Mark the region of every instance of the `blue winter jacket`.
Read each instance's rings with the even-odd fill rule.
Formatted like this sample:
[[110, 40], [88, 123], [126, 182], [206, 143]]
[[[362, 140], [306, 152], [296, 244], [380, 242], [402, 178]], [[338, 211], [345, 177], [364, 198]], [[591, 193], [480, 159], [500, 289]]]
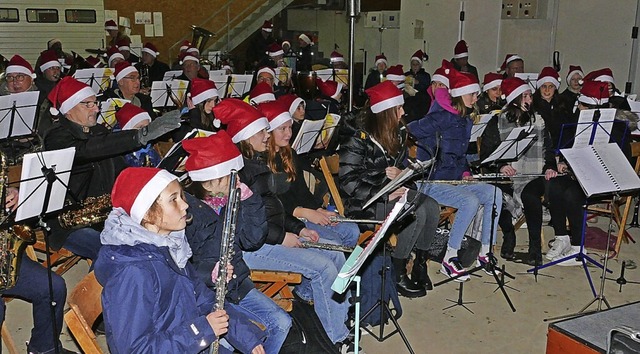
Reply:
[[[212, 311], [216, 295], [198, 278], [191, 264], [187, 263], [184, 268], [179, 268], [171, 256], [168, 247], [160, 247], [146, 243], [140, 243], [133, 246], [113, 244], [103, 245], [95, 265], [96, 278], [103, 287], [102, 302], [107, 341], [111, 353], [199, 353], [207, 349], [216, 337], [205, 316]], [[265, 334], [231, 303], [225, 303], [225, 309], [229, 316], [229, 332], [223, 336], [228, 342], [243, 353], [250, 353], [253, 348], [264, 341]], [[118, 232], [134, 238], [138, 225], [123, 223], [113, 227], [105, 228], [104, 232]], [[222, 354], [231, 352], [220, 346]]]
[[433, 180], [460, 180], [464, 172], [469, 170], [466, 155], [473, 123], [468, 116], [463, 117], [448, 111], [442, 107], [441, 103], [436, 100], [425, 117], [421, 119], [408, 124], [408, 130], [417, 140], [417, 160], [425, 161], [432, 158], [437, 146], [437, 161], [433, 172], [429, 178]]

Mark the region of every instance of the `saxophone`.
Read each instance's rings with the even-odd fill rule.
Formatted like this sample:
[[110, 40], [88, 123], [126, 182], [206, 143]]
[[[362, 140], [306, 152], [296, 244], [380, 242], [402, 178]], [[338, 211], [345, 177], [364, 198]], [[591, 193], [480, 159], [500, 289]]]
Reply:
[[[16, 283], [21, 260], [22, 253], [28, 244], [32, 244], [35, 240], [35, 234], [29, 227], [22, 225], [16, 225], [10, 226], [10, 215], [3, 206], [0, 212], [0, 292], [13, 287]], [[5, 203], [7, 191], [9, 181], [7, 160], [5, 154], [0, 152], [0, 202]]]
[[95, 197], [89, 197], [79, 203], [77, 207], [59, 214], [58, 219], [60, 226], [65, 229], [82, 228], [105, 221], [112, 208], [110, 193]]
[[[231, 170], [229, 185], [229, 191], [228, 202], [225, 211], [223, 224], [222, 239], [220, 251], [219, 265], [218, 266], [219, 272], [216, 284], [216, 302], [214, 306], [214, 310], [218, 310], [223, 309], [227, 290], [227, 278], [228, 276], [227, 267], [230, 263], [235, 253], [233, 248], [235, 236], [238, 211], [240, 202], [240, 189], [236, 187], [238, 170]], [[219, 341], [216, 339], [211, 348], [210, 354], [217, 354], [219, 350]]]

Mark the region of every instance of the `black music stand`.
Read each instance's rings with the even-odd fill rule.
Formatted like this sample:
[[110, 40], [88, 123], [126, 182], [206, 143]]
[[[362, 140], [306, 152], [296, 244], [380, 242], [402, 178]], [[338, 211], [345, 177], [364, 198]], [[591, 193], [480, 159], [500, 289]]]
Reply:
[[7, 149], [8, 155], [15, 164], [18, 159], [18, 147], [15, 146], [19, 139], [29, 136], [35, 136], [34, 128], [38, 105], [39, 91], [27, 92], [0, 96], [0, 141], [3, 141], [3, 147]]
[[[100, 95], [108, 89], [111, 83], [111, 69], [107, 68], [89, 68], [87, 69], [81, 69], [76, 71], [74, 75], [75, 79], [86, 84], [92, 88], [96, 95]], [[107, 71], [110, 71], [108, 76]]]
[[160, 108], [166, 111], [170, 108], [185, 103], [183, 102], [189, 83], [190, 82], [183, 80], [173, 80], [169, 81], [156, 81], [152, 82], [151, 93], [150, 95], [153, 108]]
[[43, 228], [45, 241], [48, 276], [49, 297], [52, 320], [54, 347], [55, 353], [59, 353], [59, 342], [56, 334], [58, 326], [55, 320], [55, 306], [64, 306], [64, 304], [56, 304], [53, 298], [53, 290], [49, 235], [50, 228], [44, 220], [47, 216], [63, 208], [68, 189], [68, 184], [75, 153], [75, 147], [63, 149], [29, 154], [25, 155], [23, 162], [22, 174], [23, 178], [20, 182], [19, 203], [15, 216], [15, 222], [38, 216], [38, 225]]
[[302, 123], [299, 131], [291, 146], [296, 152], [299, 155], [307, 153], [313, 149], [319, 136], [322, 131], [324, 126], [325, 120], [321, 120], [313, 121], [315, 120], [304, 119]]

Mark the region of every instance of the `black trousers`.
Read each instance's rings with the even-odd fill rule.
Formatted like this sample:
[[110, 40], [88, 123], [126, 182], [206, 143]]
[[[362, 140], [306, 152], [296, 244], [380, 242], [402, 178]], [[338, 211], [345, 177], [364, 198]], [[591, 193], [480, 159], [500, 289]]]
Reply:
[[[571, 246], [579, 246], [581, 243], [584, 225], [584, 206], [587, 199], [583, 191], [578, 182], [574, 180], [569, 176], [561, 176], [549, 180], [549, 195], [550, 209], [554, 231], [556, 235], [571, 235]], [[570, 232], [566, 227], [566, 220], [568, 219], [570, 227]]]
[[543, 209], [542, 198], [545, 194], [545, 189], [548, 182], [544, 177], [538, 177], [527, 184], [521, 193], [521, 198], [523, 205], [523, 211], [527, 225], [529, 240], [529, 256], [537, 259], [541, 259], [541, 242], [542, 220]]
[[415, 190], [408, 190], [408, 203], [415, 199], [416, 206], [415, 213], [415, 218], [411, 217], [397, 225], [398, 230], [397, 243], [394, 251], [392, 257], [401, 259], [405, 259], [409, 258], [411, 250], [415, 247], [421, 250], [427, 250], [431, 244], [435, 235], [440, 213], [440, 206], [435, 200]]

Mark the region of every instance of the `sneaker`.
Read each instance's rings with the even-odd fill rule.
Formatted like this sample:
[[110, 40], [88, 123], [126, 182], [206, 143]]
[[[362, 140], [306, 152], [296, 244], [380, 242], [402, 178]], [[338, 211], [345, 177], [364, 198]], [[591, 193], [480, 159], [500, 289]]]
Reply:
[[458, 282], [463, 282], [469, 280], [470, 276], [466, 273], [467, 271], [461, 264], [457, 257], [453, 257], [448, 260], [443, 260], [441, 267], [441, 272], [449, 277], [454, 277], [459, 276], [454, 280]]
[[551, 221], [551, 217], [549, 209], [545, 208], [543, 208], [543, 212], [542, 217], [543, 224], [546, 224], [550, 222]]
[[[489, 262], [490, 261], [488, 256], [487, 255], [481, 256], [483, 255], [479, 255], [476, 262], [476, 267], [478, 267], [482, 266], [483, 270], [486, 274], [491, 275], [493, 274], [490, 269]], [[495, 269], [496, 274], [499, 276], [501, 275], [501, 269], [496, 266]]]
[[[337, 343], [340, 354], [351, 354], [355, 353], [355, 344], [352, 338], [350, 337], [341, 342]], [[366, 354], [362, 349], [360, 346], [358, 349], [358, 353], [362, 354]]]
[[582, 265], [582, 260], [577, 258], [577, 257], [580, 251], [580, 246], [570, 246], [570, 247], [567, 251], [553, 259], [555, 261], [568, 257], [572, 257], [562, 262], [558, 263], [558, 265], [563, 266], [578, 266]]
[[571, 248], [570, 237], [565, 235], [561, 236], [556, 236], [551, 249], [547, 252], [545, 256], [548, 260], [552, 260], [557, 257], [566, 252]]

